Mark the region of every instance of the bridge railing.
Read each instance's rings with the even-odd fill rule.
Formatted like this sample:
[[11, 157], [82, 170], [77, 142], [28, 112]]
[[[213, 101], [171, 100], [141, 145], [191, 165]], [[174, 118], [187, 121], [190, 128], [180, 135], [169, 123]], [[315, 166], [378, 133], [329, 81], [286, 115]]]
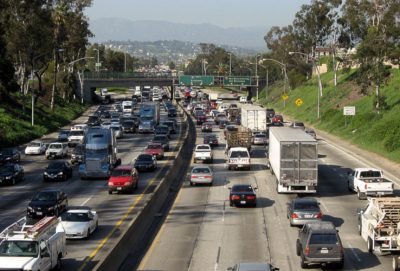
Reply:
[[87, 72], [83, 75], [85, 79], [120, 79], [141, 78], [159, 78], [172, 79], [173, 77], [171, 73], [159, 72], [125, 72], [127, 73], [121, 72]]

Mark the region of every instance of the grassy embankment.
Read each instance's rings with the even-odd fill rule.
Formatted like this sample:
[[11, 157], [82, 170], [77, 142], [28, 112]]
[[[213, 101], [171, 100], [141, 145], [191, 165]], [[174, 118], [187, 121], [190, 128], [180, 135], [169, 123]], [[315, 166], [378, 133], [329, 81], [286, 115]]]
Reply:
[[[400, 162], [400, 70], [392, 70], [391, 79], [388, 84], [382, 88], [381, 95], [386, 95], [387, 108], [377, 113], [373, 108], [373, 97], [360, 94], [359, 88], [351, 79], [353, 73], [345, 74], [340, 74], [337, 87], [335, 88], [333, 82], [333, 73], [327, 73], [322, 76], [323, 88], [323, 96], [320, 100], [320, 119], [317, 119], [317, 77], [292, 90], [288, 93], [289, 98], [286, 102], [285, 108], [281, 97], [282, 93], [282, 86], [276, 86], [269, 91], [268, 104], [265, 98], [265, 91], [260, 95], [261, 101], [265, 106], [272, 107], [278, 112], [282, 112], [293, 119], [301, 120], [315, 127], [345, 139], [362, 148], [382, 155], [396, 162]], [[356, 106], [356, 116], [347, 116], [347, 126], [345, 126], [345, 118], [343, 115], [343, 106]], [[299, 98], [303, 99], [303, 105], [299, 106], [295, 106], [295, 100]]]
[[82, 114], [88, 107], [88, 105], [82, 105], [77, 102], [73, 102], [67, 103], [61, 99], [57, 100], [54, 112], [50, 110], [49, 103], [39, 99], [35, 106], [35, 125], [31, 127], [31, 109], [30, 96], [25, 98], [25, 108], [23, 108], [20, 95], [12, 95], [10, 101], [6, 103], [0, 103], [0, 147], [7, 147], [14, 146], [28, 142], [33, 139], [38, 138], [46, 134], [57, 130]]

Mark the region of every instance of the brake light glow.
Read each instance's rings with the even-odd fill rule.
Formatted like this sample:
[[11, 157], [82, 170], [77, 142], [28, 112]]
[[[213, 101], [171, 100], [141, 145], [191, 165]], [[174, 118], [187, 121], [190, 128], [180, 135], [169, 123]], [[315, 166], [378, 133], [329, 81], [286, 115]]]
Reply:
[[296, 214], [298, 213], [293, 213], [290, 215], [292, 216], [290, 217], [295, 219], [300, 217]]
[[255, 200], [255, 196], [247, 196], [247, 199], [250, 200]]
[[322, 218], [322, 214], [320, 211], [316, 216], [317, 219], [321, 219]]
[[231, 198], [233, 200], [239, 200], [240, 198], [240, 196], [236, 195], [232, 195]]
[[310, 248], [307, 246], [304, 250], [304, 254], [307, 255], [309, 255], [310, 251]]
[[198, 176], [191, 176], [192, 179], [198, 178]]
[[127, 186], [131, 185], [131, 182], [125, 182], [124, 185]]
[[204, 178], [209, 179], [213, 178], [210, 176], [204, 176]]
[[367, 183], [366, 185], [365, 183], [365, 189], [369, 188], [368, 187]]

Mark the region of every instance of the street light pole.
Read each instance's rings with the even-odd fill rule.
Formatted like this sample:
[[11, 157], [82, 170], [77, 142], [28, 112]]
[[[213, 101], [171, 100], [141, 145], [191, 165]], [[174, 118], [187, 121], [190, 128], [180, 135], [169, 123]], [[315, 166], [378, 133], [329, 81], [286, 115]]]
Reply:
[[95, 66], [95, 69], [98, 73], [100, 70], [100, 69], [98, 65], [99, 65], [99, 49], [95, 48], [92, 50], [97, 51], [97, 62]]
[[[83, 77], [84, 75], [82, 71], [82, 77], [80, 74], [78, 69], [78, 76], [80, 83], [81, 100], [81, 104], [85, 103], [84, 102], [83, 95], [83, 81], [84, 79]], [[68, 70], [68, 75], [70, 71], [70, 69], [72, 73], [73, 71], [73, 65], [77, 62], [88, 59], [94, 59], [94, 57], [82, 57], [84, 58], [80, 58], [69, 63], [68, 64], [69, 69]]]
[[258, 72], [258, 55], [256, 55], [255, 60], [255, 67], [256, 83], [256, 96], [257, 94], [256, 98], [258, 102], [259, 99], [259, 87]]
[[126, 51], [124, 51], [124, 71], [126, 74], [127, 70], [127, 60]]
[[232, 53], [229, 53], [229, 57], [230, 55], [229, 60], [229, 76], [233, 75], [232, 74]]
[[300, 52], [289, 52], [289, 55], [298, 54], [308, 57], [311, 59], [315, 68], [317, 73], [318, 83], [317, 102], [317, 119], [321, 118], [320, 117], [320, 95], [322, 98], [322, 83], [320, 74], [318, 66], [316, 64], [315, 58], [304, 53]]

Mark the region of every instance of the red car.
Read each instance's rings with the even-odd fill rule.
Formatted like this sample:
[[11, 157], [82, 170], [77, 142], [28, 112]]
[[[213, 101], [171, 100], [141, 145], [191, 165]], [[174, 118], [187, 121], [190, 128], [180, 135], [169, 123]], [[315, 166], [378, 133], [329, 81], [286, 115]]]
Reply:
[[163, 159], [164, 155], [164, 152], [163, 147], [161, 143], [149, 143], [143, 153], [152, 155], [156, 157], [156, 159]]
[[128, 165], [123, 165], [116, 167], [112, 172], [110, 177], [108, 181], [108, 193], [111, 194], [115, 191], [118, 192], [126, 192], [133, 193], [136, 188], [137, 190], [139, 179], [139, 174], [137, 170], [132, 166]]
[[216, 109], [218, 106], [219, 105], [215, 102], [211, 102], [210, 104], [210, 108], [212, 109]]

